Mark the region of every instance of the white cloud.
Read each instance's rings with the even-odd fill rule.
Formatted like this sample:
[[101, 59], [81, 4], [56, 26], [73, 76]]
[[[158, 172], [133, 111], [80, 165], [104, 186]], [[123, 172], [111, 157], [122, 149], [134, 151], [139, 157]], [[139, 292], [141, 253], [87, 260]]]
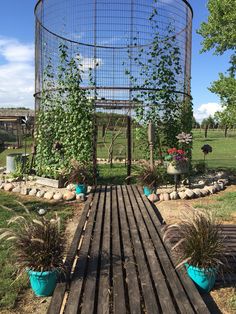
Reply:
[[0, 57], [1, 61], [0, 70], [0, 106], [24, 106], [33, 108], [34, 104], [34, 100], [33, 96], [34, 90], [34, 45], [31, 43], [28, 44], [22, 43], [15, 39], [10, 38], [0, 37]]
[[206, 118], [210, 116], [214, 116], [215, 112], [223, 110], [220, 104], [216, 103], [206, 103], [201, 105], [197, 108], [194, 111], [194, 117], [195, 117], [197, 121], [201, 122], [204, 118]]

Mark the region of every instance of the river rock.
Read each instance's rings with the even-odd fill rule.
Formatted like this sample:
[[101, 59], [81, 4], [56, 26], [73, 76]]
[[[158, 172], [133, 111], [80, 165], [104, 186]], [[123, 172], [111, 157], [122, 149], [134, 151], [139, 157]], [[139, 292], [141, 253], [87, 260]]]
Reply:
[[36, 196], [37, 192], [37, 189], [34, 188], [32, 189], [31, 190], [29, 193], [30, 196]]
[[7, 191], [11, 191], [14, 187], [15, 186], [11, 183], [6, 183], [4, 186], [4, 190]]
[[40, 190], [39, 190], [36, 195], [37, 197], [42, 198], [44, 196], [45, 192], [46, 191]]
[[199, 188], [197, 188], [193, 190], [194, 193], [196, 197], [201, 197], [202, 196], [201, 191]]
[[188, 198], [187, 194], [183, 191], [179, 191], [181, 192], [178, 192], [178, 194], [181, 200], [182, 199], [187, 199]]
[[63, 199], [67, 201], [71, 201], [75, 199], [76, 198], [76, 194], [75, 193], [71, 191], [68, 191], [63, 194]]
[[174, 191], [170, 193], [170, 199], [173, 200], [177, 200], [179, 197], [178, 192]]
[[159, 199], [160, 201], [164, 201], [164, 196], [162, 192], [160, 195], [159, 193]]
[[220, 179], [216, 182], [221, 183], [225, 184], [223, 185], [225, 186], [229, 184], [229, 180], [227, 179]]
[[21, 188], [20, 194], [23, 195], [28, 195], [31, 189], [27, 187], [26, 188], [25, 186]]
[[217, 183], [218, 184], [214, 184], [215, 188], [218, 192], [221, 191], [221, 188], [219, 184]]
[[21, 190], [20, 186], [16, 186], [16, 187], [12, 189], [12, 192], [16, 193], [20, 193], [21, 191]]
[[202, 190], [201, 188], [201, 192], [202, 196], [206, 196], [210, 193], [209, 192], [207, 189], [203, 188]]
[[223, 182], [219, 182], [218, 185], [220, 186], [220, 190], [224, 190], [225, 186], [224, 186]]
[[170, 200], [170, 196], [169, 193], [165, 192], [167, 193], [163, 193], [163, 200], [165, 201], [169, 201]]
[[47, 191], [44, 195], [43, 197], [48, 200], [54, 199], [53, 198], [54, 194], [55, 193], [51, 191]]
[[208, 189], [210, 192], [210, 194], [212, 194], [216, 193], [217, 190], [216, 190], [215, 186], [209, 186]]
[[195, 193], [190, 189], [186, 189], [185, 192], [188, 198], [191, 199], [195, 196]]
[[62, 193], [58, 192], [57, 192], [53, 195], [53, 199], [57, 201], [64, 199], [63, 198], [63, 197]]
[[149, 195], [148, 198], [151, 202], [157, 202], [159, 199], [157, 195], [153, 193]]
[[87, 186], [87, 193], [90, 193], [92, 189], [92, 186]]
[[75, 189], [75, 185], [73, 184], [68, 184], [66, 188], [68, 191], [74, 191]]

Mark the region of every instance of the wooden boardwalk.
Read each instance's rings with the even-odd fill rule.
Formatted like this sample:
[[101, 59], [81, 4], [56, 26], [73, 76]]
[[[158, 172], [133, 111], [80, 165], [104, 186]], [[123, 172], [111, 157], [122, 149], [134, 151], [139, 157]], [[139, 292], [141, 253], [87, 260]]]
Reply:
[[171, 258], [162, 240], [162, 223], [157, 210], [142, 194], [142, 190], [136, 186], [105, 186], [97, 188], [89, 197], [86, 204], [65, 262], [67, 276], [57, 285], [47, 314], [74, 314], [79, 313], [88, 314], [99, 313], [103, 314], [108, 313], [124, 314], [129, 313], [147, 313], [151, 314], [162, 313], [170, 314], [179, 313], [189, 314], [194, 313], [209, 313], [208, 309], [191, 280], [186, 275], [184, 271], [176, 271]]

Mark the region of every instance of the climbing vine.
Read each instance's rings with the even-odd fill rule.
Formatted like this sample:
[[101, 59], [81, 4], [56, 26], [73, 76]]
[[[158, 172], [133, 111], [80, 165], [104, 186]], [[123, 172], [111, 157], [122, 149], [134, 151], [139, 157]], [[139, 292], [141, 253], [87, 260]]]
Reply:
[[60, 57], [61, 58], [55, 72], [50, 58], [44, 74], [42, 94], [40, 109], [37, 114], [37, 121], [36, 142], [37, 146], [36, 161], [36, 169], [38, 174], [53, 177], [57, 177], [61, 174], [65, 174], [69, 169], [71, 164], [71, 160], [83, 161], [87, 161], [91, 160], [92, 156], [93, 116], [94, 118], [94, 101], [87, 92], [81, 88], [82, 78], [81, 61], [79, 55], [75, 57], [69, 58], [67, 46], [62, 43], [59, 47]]
[[[178, 144], [176, 137], [180, 132], [184, 131], [188, 133], [191, 131], [192, 123], [192, 106], [190, 102], [185, 99], [183, 101], [183, 96], [176, 92], [179, 88], [179, 80], [182, 74], [181, 53], [175, 36], [173, 36], [174, 30], [173, 25], [169, 24], [166, 29], [166, 35], [161, 37], [158, 30], [157, 17], [157, 9], [154, 9], [149, 19], [151, 24], [154, 35], [152, 43], [147, 47], [142, 47], [136, 49], [132, 48], [128, 51], [130, 59], [135, 62], [133, 71], [126, 70], [126, 74], [130, 76], [133, 90], [133, 99], [137, 104], [135, 112], [136, 119], [140, 127], [136, 130], [138, 141], [143, 140], [143, 145], [139, 146], [144, 148], [144, 155], [148, 153], [147, 146], [147, 126], [150, 121], [155, 125], [156, 140], [154, 144], [156, 158], [162, 157], [162, 150], [168, 147], [174, 147]], [[138, 46], [138, 34], [133, 40], [133, 46]]]

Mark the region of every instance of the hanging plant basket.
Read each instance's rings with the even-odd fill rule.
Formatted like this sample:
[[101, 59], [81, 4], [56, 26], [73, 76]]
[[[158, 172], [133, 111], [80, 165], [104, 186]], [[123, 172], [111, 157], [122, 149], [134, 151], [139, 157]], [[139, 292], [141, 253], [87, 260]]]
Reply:
[[188, 162], [182, 162], [177, 164], [169, 163], [169, 165], [167, 167], [167, 173], [173, 175], [177, 175], [187, 173], [189, 170], [189, 166]]

